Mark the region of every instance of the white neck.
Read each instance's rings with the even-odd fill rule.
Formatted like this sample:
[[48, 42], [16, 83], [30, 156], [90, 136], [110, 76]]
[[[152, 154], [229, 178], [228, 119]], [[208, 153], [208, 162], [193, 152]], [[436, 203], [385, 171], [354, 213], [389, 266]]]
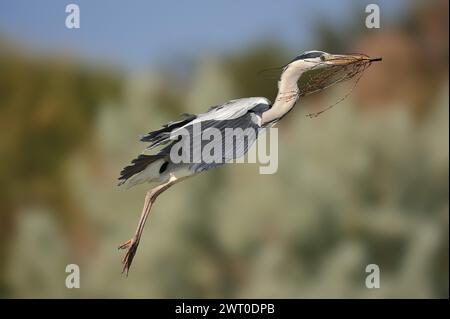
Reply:
[[276, 121], [281, 118], [291, 110], [297, 102], [299, 94], [299, 90], [297, 85], [297, 81], [304, 72], [304, 68], [299, 67], [289, 66], [282, 74], [280, 79], [278, 83], [278, 93], [276, 98], [271, 108], [262, 114], [262, 125], [266, 124], [270, 122]]

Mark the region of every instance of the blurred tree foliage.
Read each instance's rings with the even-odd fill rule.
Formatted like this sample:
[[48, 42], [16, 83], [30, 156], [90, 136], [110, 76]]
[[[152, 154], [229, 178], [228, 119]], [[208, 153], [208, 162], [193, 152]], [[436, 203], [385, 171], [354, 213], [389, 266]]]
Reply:
[[[3, 42], [0, 46], [0, 126], [4, 135], [0, 140], [0, 201], [1, 205], [0, 228], [0, 276], [4, 274], [4, 266], [7, 261], [8, 248], [13, 232], [14, 219], [19, 208], [32, 204], [49, 205], [56, 214], [56, 219], [68, 228], [69, 235], [81, 237], [71, 231], [81, 232], [83, 228], [74, 226], [83, 222], [82, 209], [72, 200], [65, 176], [64, 165], [67, 158], [83, 146], [89, 146], [98, 111], [103, 102], [120, 99], [121, 85], [118, 75], [105, 69], [87, 67], [69, 59], [57, 58], [35, 58]], [[4, 278], [0, 278], [0, 295], [4, 287]]]
[[[96, 177], [88, 174], [80, 179], [78, 186], [86, 190], [79, 205], [68, 190], [64, 163], [68, 156], [90, 142], [96, 116], [103, 99], [120, 99], [121, 83], [116, 74], [61, 61], [39, 60], [0, 50], [0, 123], [7, 135], [0, 138], [0, 195], [1, 199], [0, 254], [0, 294], [6, 295], [4, 272], [8, 247], [13, 235], [15, 215], [22, 204], [35, 199], [53, 208], [56, 219], [66, 226], [78, 247], [92, 247], [82, 242], [91, 224], [84, 221], [81, 205], [99, 206], [96, 230], [104, 244], [94, 263], [84, 269], [85, 281], [79, 295], [90, 297], [442, 297], [448, 297], [448, 80], [448, 48], [438, 28], [427, 27], [427, 23], [448, 21], [448, 10], [442, 10], [443, 1], [430, 4], [430, 10], [413, 10], [411, 17], [416, 27], [411, 30], [408, 20], [399, 19], [393, 27], [376, 34], [355, 24], [356, 19], [338, 29], [318, 17], [315, 49], [347, 53], [358, 40], [366, 40], [365, 49], [388, 53], [383, 62], [359, 83], [357, 91], [334, 111], [314, 121], [293, 113], [280, 124], [278, 173], [267, 177], [246, 165], [228, 165], [180, 184], [160, 199], [146, 229], [145, 239], [128, 280], [119, 280], [120, 256], [114, 248], [135, 224], [146, 187], [117, 195], [114, 181], [106, 179], [107, 187], [98, 190]], [[281, 45], [271, 42], [251, 46], [240, 52], [210, 60], [200, 55], [197, 68], [182, 81], [172, 70], [149, 75], [156, 84], [152, 89], [139, 91], [144, 82], [129, 81], [127, 94], [142, 104], [107, 114], [105, 144], [121, 151], [103, 150], [102, 165], [110, 168], [114, 180], [119, 169], [132, 156], [138, 141], [117, 138], [133, 130], [138, 122], [150, 130], [184, 112], [206, 111], [210, 102], [249, 96], [275, 97], [280, 67], [299, 52], [290, 52]], [[35, 270], [34, 260], [46, 252], [22, 250], [34, 263], [13, 266], [18, 274], [28, 273], [35, 277], [49, 278], [54, 275], [47, 268]], [[364, 286], [365, 264], [378, 263], [382, 272], [381, 290], [369, 290]], [[412, 93], [424, 90], [424, 97], [422, 123], [411, 121]], [[67, 290], [52, 290], [52, 283], [45, 282], [30, 295], [42, 297], [68, 295]], [[319, 108], [342, 97], [341, 90], [330, 90], [320, 96]], [[17, 295], [27, 295], [32, 284], [10, 276]], [[316, 104], [303, 100], [297, 112]], [[419, 45], [424, 40], [435, 40], [423, 51]], [[47, 263], [63, 259], [50, 252]], [[402, 38], [417, 45], [400, 47]], [[396, 99], [387, 94], [389, 86], [395, 89]], [[271, 66], [279, 69], [260, 73]], [[376, 105], [372, 110], [365, 107], [368, 103]], [[375, 86], [379, 82], [385, 85], [382, 90]], [[360, 89], [369, 82], [367, 92]], [[406, 60], [402, 68], [395, 65]]]

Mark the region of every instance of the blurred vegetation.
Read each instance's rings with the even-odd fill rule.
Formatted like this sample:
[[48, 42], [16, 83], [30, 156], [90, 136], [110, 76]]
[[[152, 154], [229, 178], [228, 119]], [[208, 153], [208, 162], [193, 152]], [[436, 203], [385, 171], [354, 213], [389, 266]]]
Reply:
[[[448, 1], [434, 1], [411, 6], [397, 22], [379, 31], [365, 31], [351, 23], [338, 29], [323, 22], [317, 23], [317, 48], [337, 53], [357, 51], [384, 58], [383, 63], [371, 66], [351, 97], [314, 120], [304, 117], [311, 111], [323, 108], [345, 95], [347, 87], [339, 87], [300, 102], [295, 111], [279, 124], [279, 171], [274, 175], [259, 175], [256, 164], [228, 165], [177, 185], [158, 200], [144, 234], [140, 249], [128, 279], [121, 277], [120, 253], [116, 249], [117, 245], [129, 237], [137, 221], [147, 184], [128, 191], [116, 187], [117, 172], [144, 146], [137, 141], [138, 136], [186, 112], [199, 112], [230, 99], [249, 96], [275, 97], [277, 79], [262, 70], [281, 66], [299, 52], [291, 52], [276, 42], [261, 43], [229, 56], [200, 56], [192, 73], [184, 80], [172, 71], [127, 74], [78, 62], [72, 58], [36, 58], [4, 43], [0, 44], [0, 121], [2, 130], [0, 176], [0, 295], [7, 297], [276, 297], [299, 298], [324, 297], [339, 298], [448, 297]], [[81, 290], [69, 290], [64, 287], [65, 267], [69, 263], [79, 263], [82, 273]], [[370, 290], [365, 287], [365, 266], [371, 263], [379, 264], [381, 271], [381, 288]]]
[[79, 147], [92, 148], [91, 139], [99, 107], [105, 99], [119, 99], [120, 83], [116, 76], [109, 71], [87, 69], [83, 66], [64, 59], [35, 59], [4, 43], [0, 52], [0, 120], [3, 133], [0, 146], [1, 161], [0, 170], [1, 217], [2, 221], [0, 231], [1, 236], [0, 261], [0, 287], [5, 290], [4, 266], [8, 259], [8, 244], [13, 240], [15, 217], [20, 209], [29, 205], [49, 205], [57, 215], [56, 219], [64, 226], [67, 233], [78, 238], [73, 242], [78, 250], [84, 250], [81, 246], [87, 230], [81, 208], [71, 196], [66, 174], [66, 161]]

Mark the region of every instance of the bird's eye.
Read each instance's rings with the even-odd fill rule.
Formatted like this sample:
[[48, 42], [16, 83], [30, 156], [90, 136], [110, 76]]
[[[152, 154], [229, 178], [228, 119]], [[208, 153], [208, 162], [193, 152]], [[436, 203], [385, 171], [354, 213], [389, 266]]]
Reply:
[[326, 60], [325, 55], [321, 55], [320, 58], [321, 61], [324, 62]]

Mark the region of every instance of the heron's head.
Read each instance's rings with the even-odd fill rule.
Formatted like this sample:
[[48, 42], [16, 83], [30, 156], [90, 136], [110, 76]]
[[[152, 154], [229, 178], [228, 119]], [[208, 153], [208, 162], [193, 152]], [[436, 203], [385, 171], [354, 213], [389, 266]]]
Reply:
[[371, 58], [366, 55], [362, 54], [331, 54], [326, 52], [313, 50], [305, 52], [295, 58], [287, 64], [286, 68], [298, 69], [303, 71], [303, 72], [314, 69], [321, 69], [333, 66], [343, 66], [355, 63], [356, 62], [370, 62], [381, 61], [381, 58]]
[[[334, 84], [351, 78], [363, 72], [372, 62], [381, 61], [381, 58], [371, 58], [363, 54], [332, 54], [321, 51], [307, 51], [298, 56], [286, 65], [284, 69], [283, 74], [287, 77], [300, 79], [300, 91], [304, 94], [308, 94], [314, 91], [328, 87]], [[307, 84], [307, 87], [301, 87], [302, 82]]]

